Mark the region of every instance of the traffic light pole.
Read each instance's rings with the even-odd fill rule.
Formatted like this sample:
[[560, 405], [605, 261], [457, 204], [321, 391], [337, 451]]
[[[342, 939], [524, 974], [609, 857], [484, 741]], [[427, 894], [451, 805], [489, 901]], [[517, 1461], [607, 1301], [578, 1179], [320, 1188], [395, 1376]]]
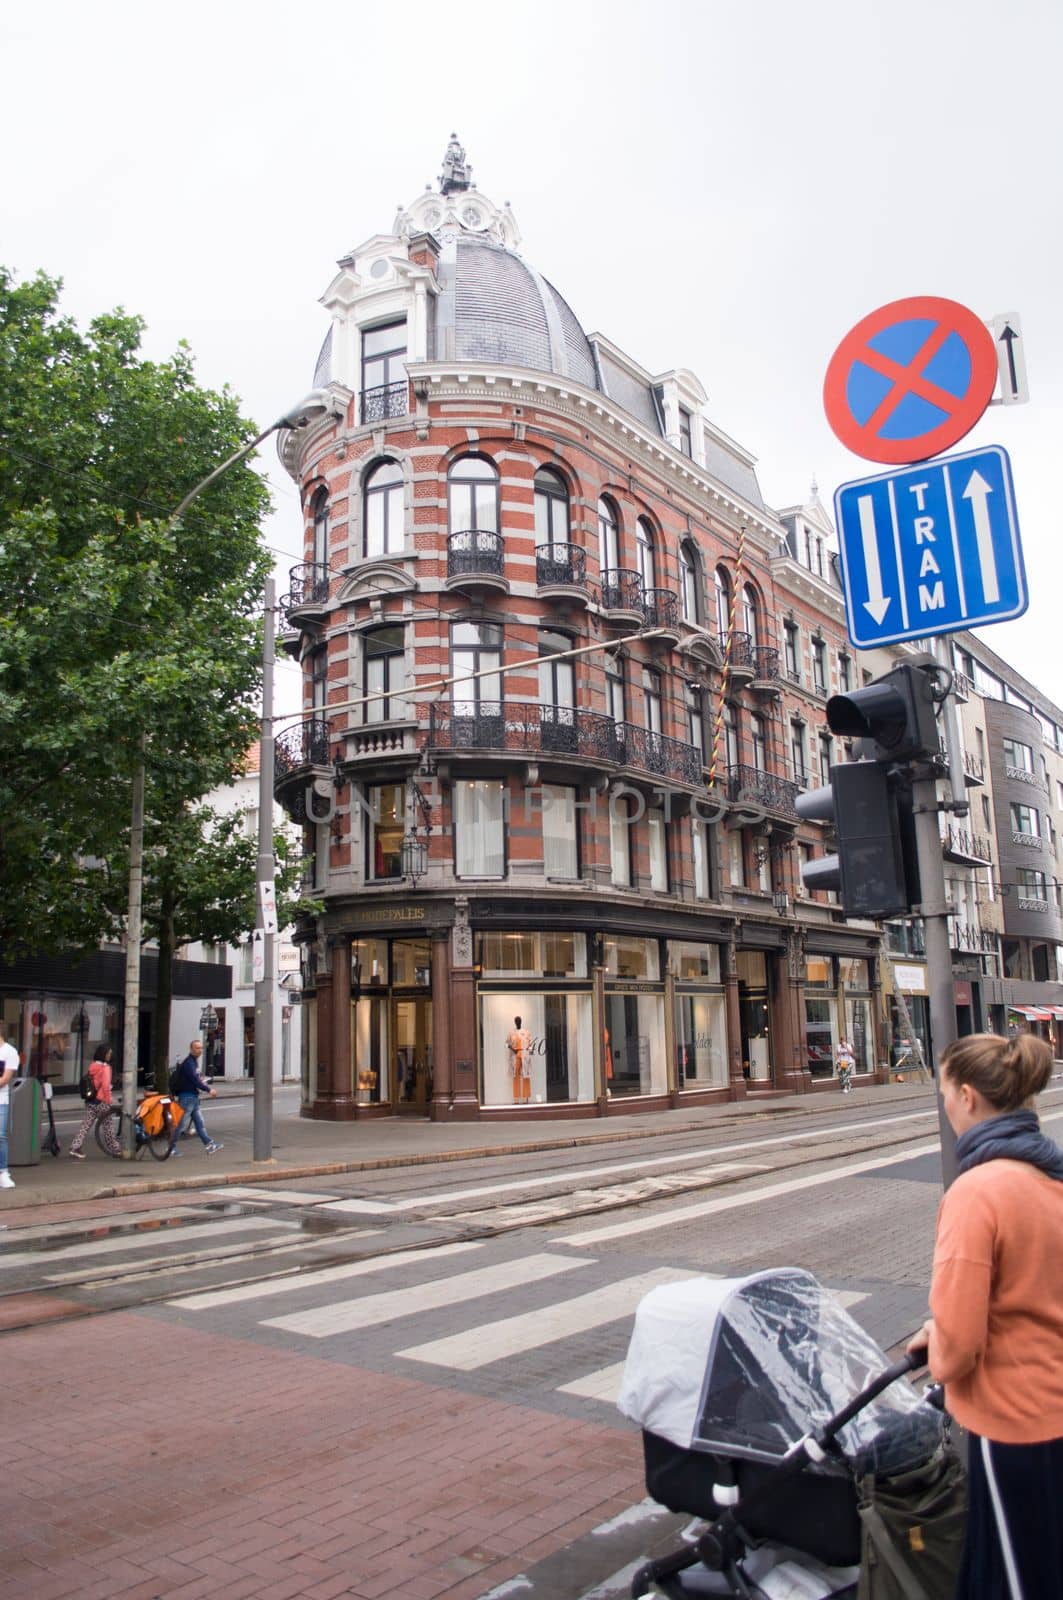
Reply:
[[943, 1185], [947, 1189], [957, 1175], [954, 1134], [946, 1118], [940, 1091], [940, 1070], [936, 1064], [945, 1048], [957, 1037], [955, 996], [943, 857], [940, 832], [937, 779], [932, 775], [915, 780], [913, 791], [916, 844], [927, 963], [931, 1028], [940, 1136]]

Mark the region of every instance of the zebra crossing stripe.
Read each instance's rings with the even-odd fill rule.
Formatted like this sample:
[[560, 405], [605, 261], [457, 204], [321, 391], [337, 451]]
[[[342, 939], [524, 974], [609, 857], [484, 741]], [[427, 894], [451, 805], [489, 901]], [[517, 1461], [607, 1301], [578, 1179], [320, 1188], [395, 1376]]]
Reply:
[[82, 1242], [52, 1250], [19, 1251], [9, 1254], [0, 1254], [0, 1270], [32, 1264], [43, 1267], [65, 1259], [76, 1258], [80, 1260], [157, 1248], [165, 1241], [179, 1246], [191, 1242], [198, 1243], [221, 1234], [247, 1233], [281, 1229], [294, 1231], [299, 1225], [295, 1222], [282, 1222], [265, 1217], [219, 1219], [205, 1224], [169, 1228], [161, 1219], [159, 1227], [132, 1234], [124, 1234], [91, 1243]]
[[252, 1186], [234, 1185], [216, 1189], [206, 1189], [200, 1192], [211, 1199], [270, 1201], [282, 1204], [302, 1206], [316, 1206], [335, 1199], [335, 1194], [331, 1192], [306, 1192], [274, 1188], [270, 1185]]
[[459, 1334], [397, 1351], [399, 1357], [465, 1372], [474, 1371], [482, 1367], [630, 1316], [645, 1293], [661, 1284], [687, 1280], [693, 1276], [689, 1270], [662, 1268], [631, 1278], [620, 1280], [578, 1297], [477, 1327]]
[[[484, 1248], [483, 1241], [470, 1241], [395, 1253], [308, 1272], [290, 1274], [221, 1290], [205, 1291], [175, 1298], [165, 1303], [184, 1310], [207, 1310], [319, 1287], [424, 1261], [430, 1261]], [[357, 1236], [364, 1238], [380, 1230], [367, 1230]]]
[[572, 1395], [581, 1398], [597, 1400], [614, 1405], [617, 1400], [626, 1362], [619, 1362], [592, 1372], [569, 1383], [559, 1386], [558, 1392]]
[[[594, 1260], [537, 1254], [479, 1269], [460, 1275], [296, 1313], [266, 1321], [264, 1326], [313, 1338], [323, 1338], [372, 1327], [401, 1318], [462, 1303], [475, 1298], [505, 1291], [594, 1264]], [[461, 1340], [477, 1337], [473, 1334], [460, 1336]]]

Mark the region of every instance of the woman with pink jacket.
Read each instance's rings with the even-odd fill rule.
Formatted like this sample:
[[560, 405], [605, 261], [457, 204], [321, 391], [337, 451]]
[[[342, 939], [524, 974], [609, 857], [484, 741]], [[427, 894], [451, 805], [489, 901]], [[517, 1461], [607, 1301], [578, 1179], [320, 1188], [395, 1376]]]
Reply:
[[[112, 1102], [112, 1063], [113, 1051], [111, 1047], [101, 1045], [96, 1050], [87, 1071], [97, 1100], [87, 1103], [84, 1116], [69, 1147], [69, 1155], [75, 1159], [85, 1159], [82, 1147], [94, 1124], [109, 1112]], [[121, 1148], [115, 1136], [112, 1121], [107, 1119], [102, 1125], [102, 1139], [107, 1152], [116, 1157], [121, 1155]]]

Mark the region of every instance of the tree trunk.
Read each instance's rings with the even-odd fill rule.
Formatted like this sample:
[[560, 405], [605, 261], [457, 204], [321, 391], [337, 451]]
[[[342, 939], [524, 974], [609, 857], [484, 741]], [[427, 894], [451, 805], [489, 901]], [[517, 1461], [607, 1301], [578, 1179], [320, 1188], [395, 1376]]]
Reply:
[[153, 1060], [153, 1071], [156, 1090], [164, 1093], [168, 1087], [170, 1066], [170, 1032], [173, 984], [173, 964], [176, 952], [175, 927], [175, 894], [172, 884], [164, 882], [161, 887], [158, 939], [158, 970]]

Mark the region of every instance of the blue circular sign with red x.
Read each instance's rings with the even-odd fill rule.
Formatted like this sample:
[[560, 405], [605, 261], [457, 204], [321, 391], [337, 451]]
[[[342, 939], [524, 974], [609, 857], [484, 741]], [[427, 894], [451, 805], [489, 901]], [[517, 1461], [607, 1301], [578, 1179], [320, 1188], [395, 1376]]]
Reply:
[[968, 433], [987, 408], [996, 381], [997, 359], [992, 334], [971, 310], [951, 300], [927, 295], [891, 302], [868, 315], [847, 334], [830, 360], [824, 384], [824, 405], [832, 430], [849, 449], [866, 459], [891, 464], [918, 463], [948, 448]]

